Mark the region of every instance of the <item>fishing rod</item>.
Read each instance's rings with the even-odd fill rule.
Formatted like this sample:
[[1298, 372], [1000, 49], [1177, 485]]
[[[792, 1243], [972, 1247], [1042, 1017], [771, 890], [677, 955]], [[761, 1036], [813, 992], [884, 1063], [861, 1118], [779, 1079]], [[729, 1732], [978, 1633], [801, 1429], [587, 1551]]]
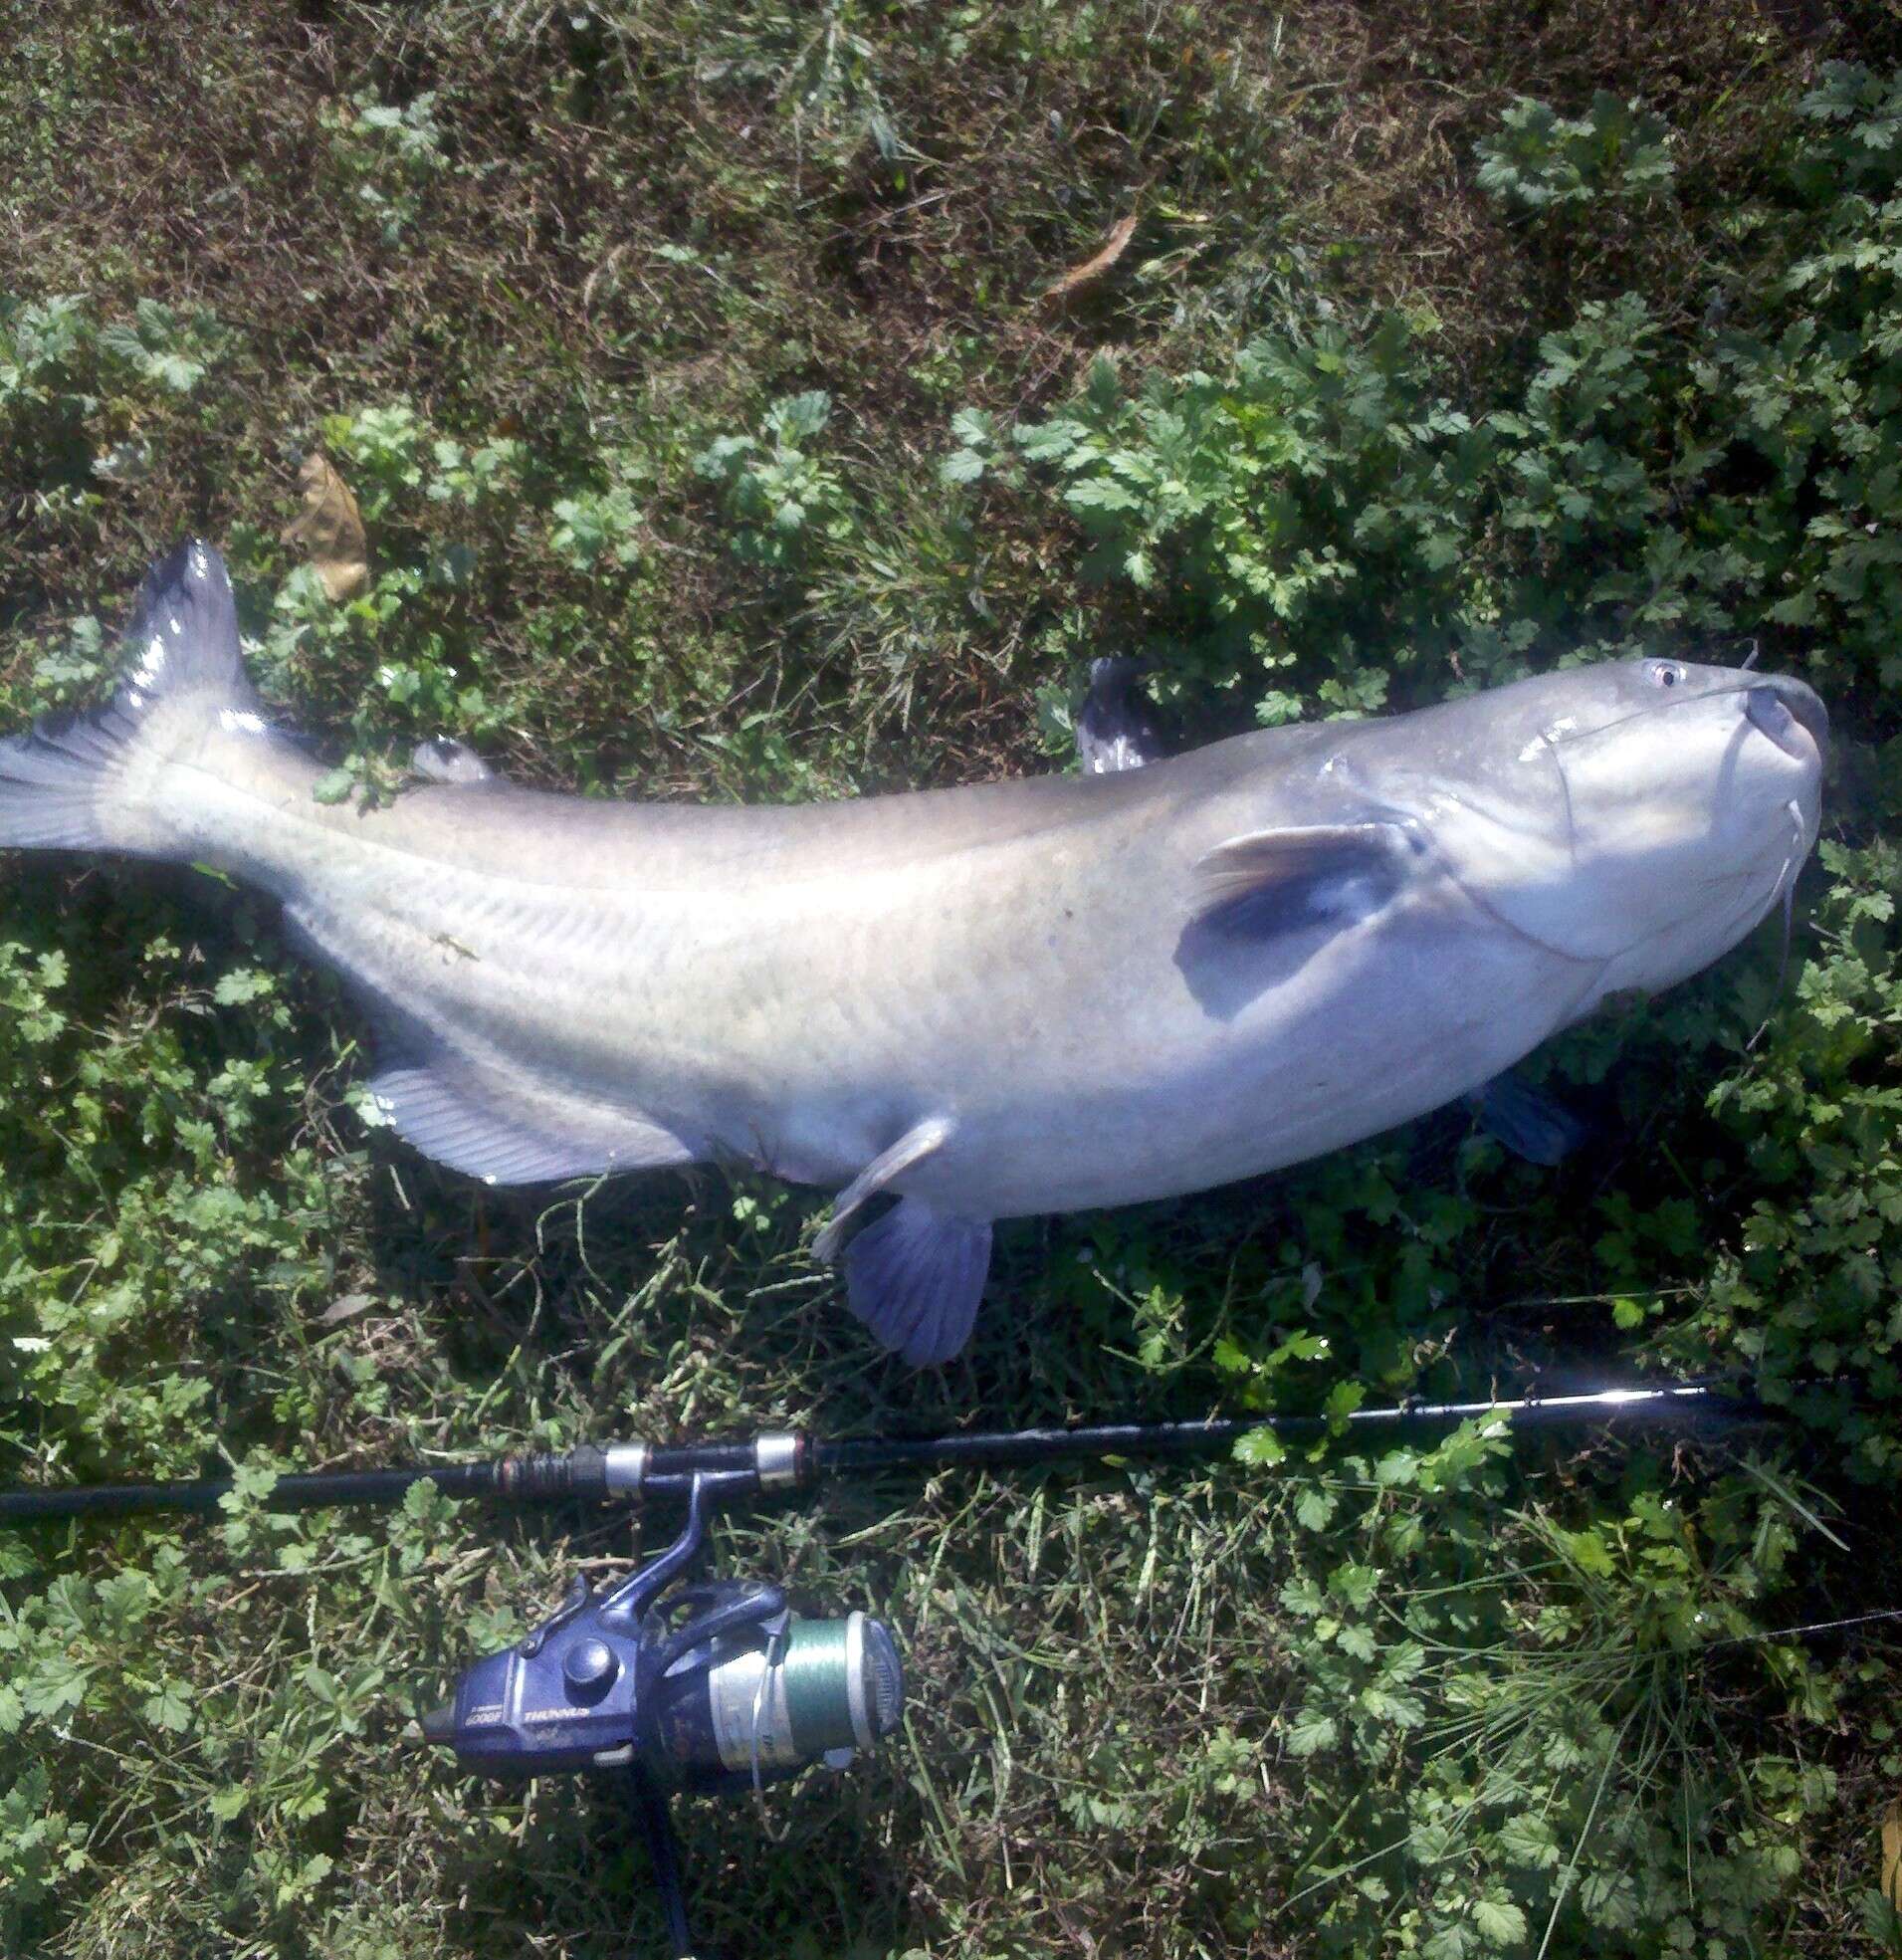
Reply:
[[[1510, 1418], [1520, 1427], [1646, 1423], [1702, 1413], [1745, 1420], [1764, 1413], [1720, 1380], [1661, 1387], [1446, 1403], [1412, 1402], [1352, 1412], [1344, 1417], [1267, 1414], [1238, 1417], [945, 1432], [926, 1436], [814, 1437], [802, 1431], [764, 1431], [750, 1437], [668, 1444], [631, 1440], [582, 1445], [568, 1451], [369, 1470], [285, 1474], [272, 1485], [266, 1503], [272, 1511], [399, 1504], [412, 1486], [425, 1482], [452, 1496], [523, 1508], [591, 1497], [637, 1504], [687, 1497], [700, 1474], [740, 1481], [719, 1485], [727, 1498], [808, 1490], [834, 1478], [893, 1470], [1019, 1468], [1083, 1457], [1189, 1458], [1222, 1454], [1246, 1436], [1265, 1433], [1292, 1440], [1444, 1426], [1488, 1416]], [[237, 1485], [232, 1477], [0, 1490], [0, 1525], [91, 1516], [215, 1511]]]
[[[280, 1476], [262, 1500], [271, 1510], [397, 1504], [416, 1483], [513, 1507], [594, 1498], [631, 1505], [684, 1501], [682, 1531], [652, 1562], [598, 1593], [579, 1575], [554, 1613], [516, 1643], [467, 1666], [444, 1702], [418, 1717], [423, 1740], [453, 1752], [463, 1770], [511, 1783], [549, 1773], [597, 1773], [633, 1812], [645, 1837], [674, 1960], [693, 1955], [671, 1800], [676, 1794], [738, 1796], [819, 1765], [839, 1771], [894, 1732], [904, 1718], [904, 1669], [890, 1629], [861, 1611], [823, 1619], [796, 1617], [779, 1586], [754, 1580], [685, 1580], [716, 1510], [839, 1480], [898, 1470], [1025, 1468], [1067, 1459], [1195, 1459], [1221, 1454], [1249, 1435], [1326, 1439], [1453, 1426], [1470, 1419], [1505, 1418], [1520, 1426], [1641, 1425], [1699, 1417], [1753, 1421], [1766, 1413], [1714, 1380], [1662, 1387], [1361, 1409], [1341, 1417], [1289, 1415], [840, 1438], [785, 1431], [667, 1445], [634, 1439], [485, 1460]], [[235, 1483], [225, 1477], [0, 1491], [0, 1524], [216, 1509]]]

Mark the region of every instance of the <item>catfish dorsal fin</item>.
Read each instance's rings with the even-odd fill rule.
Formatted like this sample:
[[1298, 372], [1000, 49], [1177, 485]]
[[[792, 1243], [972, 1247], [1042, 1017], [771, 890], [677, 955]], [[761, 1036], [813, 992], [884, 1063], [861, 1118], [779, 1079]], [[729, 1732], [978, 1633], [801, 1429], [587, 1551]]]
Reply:
[[440, 736], [417, 745], [411, 760], [411, 772], [429, 782], [450, 786], [477, 786], [490, 784], [499, 780], [494, 769], [467, 746], [450, 737]]
[[1162, 740], [1134, 689], [1143, 671], [1140, 661], [1112, 656], [1091, 662], [1088, 691], [1073, 724], [1079, 760], [1085, 774], [1103, 774], [1143, 767], [1162, 758]]
[[1226, 938], [1264, 939], [1318, 925], [1355, 923], [1390, 902], [1427, 848], [1424, 839], [1404, 818], [1374, 818], [1350, 824], [1283, 827], [1238, 835], [1210, 849], [1194, 864], [1195, 907], [1191, 924]]

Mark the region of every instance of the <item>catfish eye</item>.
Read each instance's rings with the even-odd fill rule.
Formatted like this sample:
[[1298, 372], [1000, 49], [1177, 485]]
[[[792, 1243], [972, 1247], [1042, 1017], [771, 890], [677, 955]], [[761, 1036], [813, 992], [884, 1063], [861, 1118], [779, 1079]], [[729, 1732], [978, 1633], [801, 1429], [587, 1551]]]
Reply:
[[1646, 671], [1648, 680], [1656, 687], [1667, 689], [1675, 687], [1685, 679], [1685, 669], [1677, 663], [1658, 661], [1649, 663]]

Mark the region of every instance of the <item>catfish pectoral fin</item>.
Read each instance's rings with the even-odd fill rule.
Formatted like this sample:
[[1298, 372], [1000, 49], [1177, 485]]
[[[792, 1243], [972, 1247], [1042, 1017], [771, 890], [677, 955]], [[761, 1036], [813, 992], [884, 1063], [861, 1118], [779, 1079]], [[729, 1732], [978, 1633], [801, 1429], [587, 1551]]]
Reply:
[[943, 1212], [916, 1198], [907, 1198], [855, 1237], [843, 1257], [850, 1309], [884, 1347], [899, 1352], [910, 1366], [937, 1366], [952, 1359], [967, 1343], [984, 1285], [992, 1243], [992, 1223]]
[[915, 1126], [875, 1159], [846, 1187], [835, 1203], [833, 1216], [814, 1243], [814, 1256], [825, 1264], [834, 1262], [843, 1240], [845, 1226], [854, 1212], [898, 1176], [938, 1151], [951, 1135], [953, 1126], [948, 1118], [930, 1118]]
[[1224, 938], [1264, 940], [1317, 925], [1355, 923], [1382, 907], [1396, 895], [1426, 847], [1409, 825], [1388, 818], [1349, 824], [1287, 827], [1245, 834], [1228, 840], [1206, 853], [1193, 867], [1199, 904], [1193, 927]]

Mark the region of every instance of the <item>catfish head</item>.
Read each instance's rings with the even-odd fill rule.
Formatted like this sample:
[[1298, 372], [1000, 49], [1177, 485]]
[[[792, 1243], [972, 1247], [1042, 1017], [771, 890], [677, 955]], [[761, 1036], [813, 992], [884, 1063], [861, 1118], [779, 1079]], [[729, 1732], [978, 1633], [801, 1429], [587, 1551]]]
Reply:
[[1196, 908], [1183, 958], [1221, 940], [1274, 938], [1314, 926], [1332, 931], [1376, 919], [1408, 893], [1456, 893], [1523, 941], [1582, 969], [1582, 1012], [1611, 991], [1663, 989], [1717, 960], [1786, 896], [1816, 838], [1827, 716], [1815, 693], [1798, 680], [1665, 660], [1634, 660], [1546, 675], [1400, 718], [1352, 725], [1330, 744], [1309, 743], [1318, 764], [1291, 786], [1293, 806], [1312, 817], [1235, 835], [1198, 861]]
[[1465, 892], [1506, 925], [1554, 952], [1603, 966], [1593, 997], [1624, 989], [1660, 990], [1709, 965], [1745, 936], [1789, 890], [1817, 837], [1828, 717], [1817, 695], [1801, 681], [1736, 669], [1647, 658], [1559, 672], [1449, 705], [1434, 714], [1436, 742], [1401, 766], [1412, 793], [1388, 776], [1380, 784], [1409, 813]]

